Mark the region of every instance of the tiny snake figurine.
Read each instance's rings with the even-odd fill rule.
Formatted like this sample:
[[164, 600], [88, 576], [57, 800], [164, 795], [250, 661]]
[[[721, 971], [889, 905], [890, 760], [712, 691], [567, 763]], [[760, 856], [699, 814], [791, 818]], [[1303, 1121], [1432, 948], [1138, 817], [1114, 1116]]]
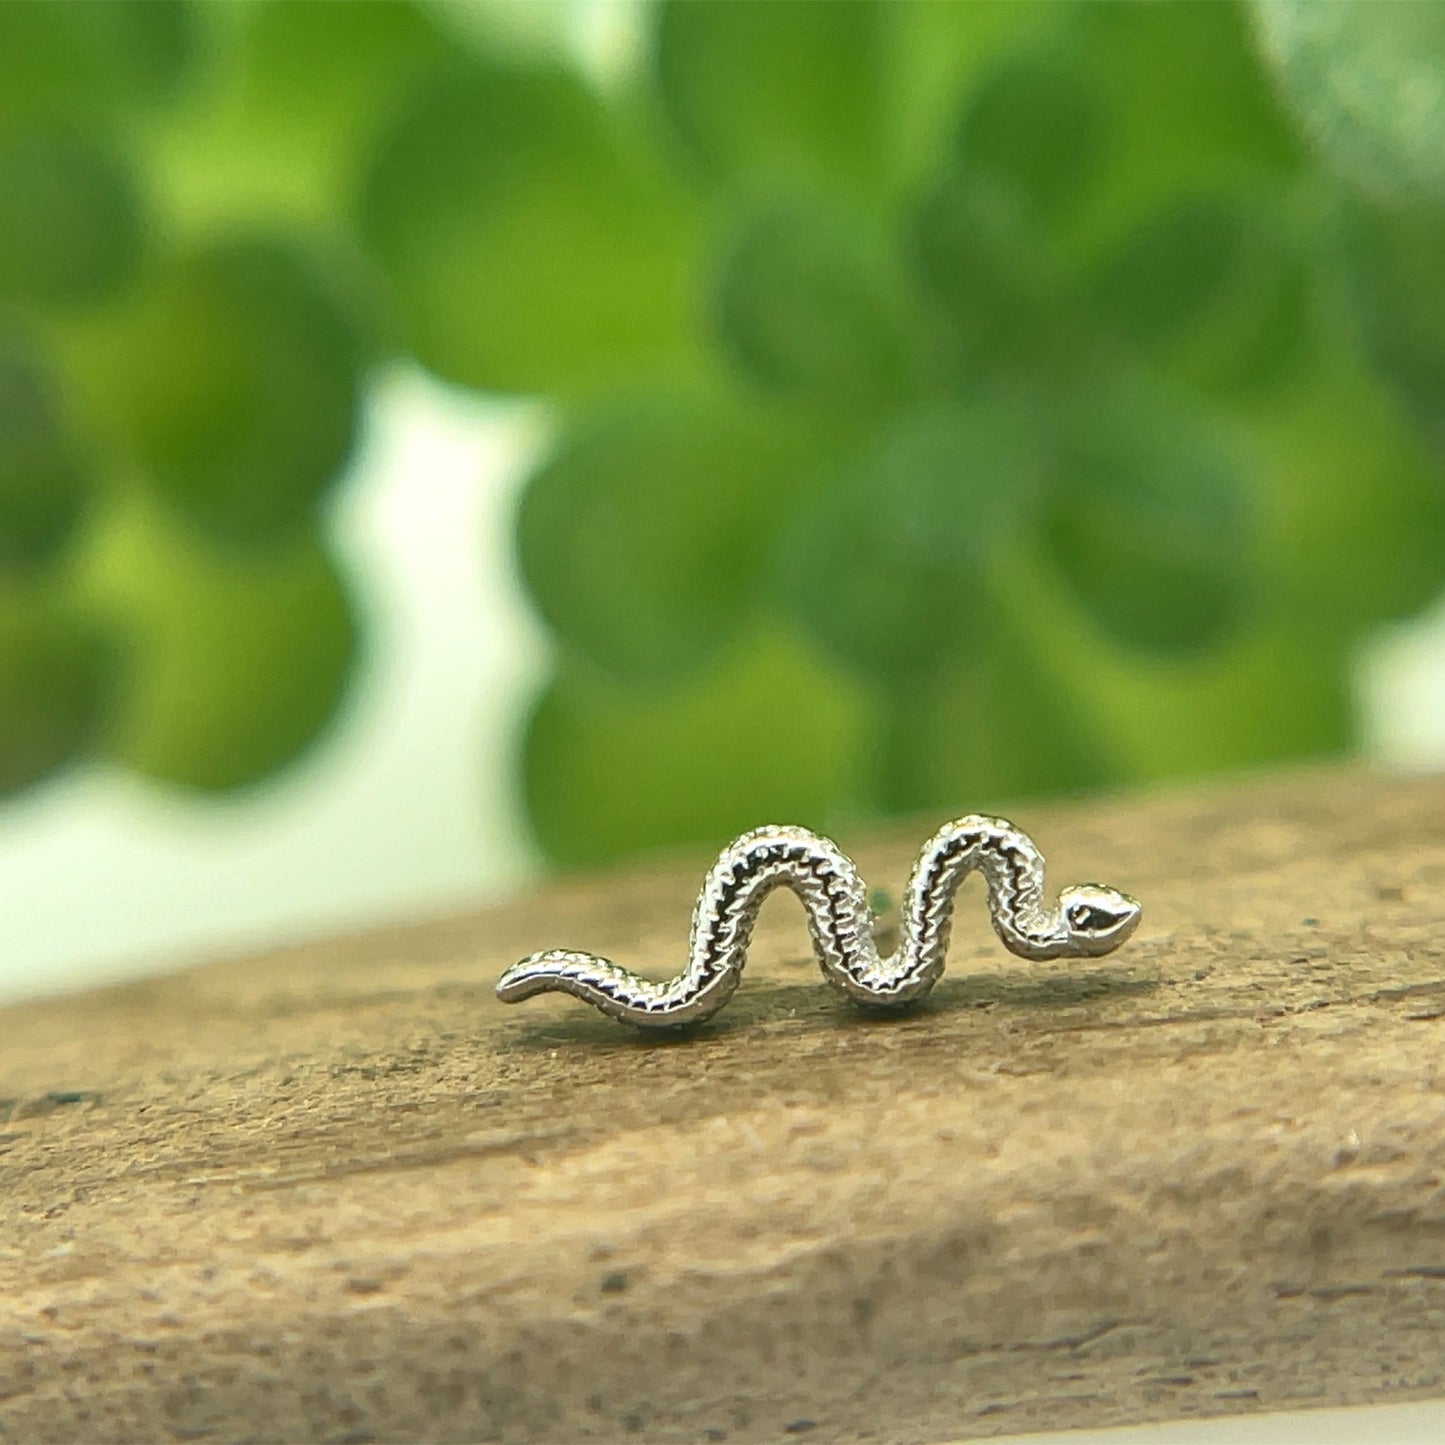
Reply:
[[496, 985], [497, 998], [511, 1004], [549, 990], [567, 993], [624, 1022], [653, 1028], [701, 1022], [724, 1006], [738, 986], [756, 918], [766, 896], [779, 886], [793, 889], [804, 905], [817, 960], [827, 980], [857, 1003], [898, 1007], [924, 997], [944, 971], [956, 889], [977, 869], [986, 879], [992, 926], [1009, 950], [1028, 959], [1098, 956], [1117, 948], [1134, 932], [1142, 913], [1139, 903], [1113, 888], [1089, 883], [1065, 888], [1053, 908], [1044, 905], [1044, 859], [1030, 837], [1004, 819], [974, 814], [946, 824], [924, 845], [909, 880], [901, 909], [898, 951], [880, 957], [864, 884], [854, 863], [830, 840], [799, 827], [768, 826], [743, 834], [724, 849], [706, 877], [694, 912], [688, 963], [676, 977], [657, 983], [603, 958], [564, 949], [533, 954], [507, 969]]

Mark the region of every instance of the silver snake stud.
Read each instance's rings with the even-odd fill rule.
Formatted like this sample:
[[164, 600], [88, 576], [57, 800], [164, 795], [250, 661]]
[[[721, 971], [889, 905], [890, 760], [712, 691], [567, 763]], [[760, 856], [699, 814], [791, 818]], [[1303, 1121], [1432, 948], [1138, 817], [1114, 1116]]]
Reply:
[[698, 1023], [722, 1009], [737, 988], [758, 912], [766, 896], [779, 886], [794, 890], [804, 905], [816, 958], [827, 980], [854, 1001], [871, 1006], [902, 1006], [924, 997], [944, 972], [956, 890], [977, 869], [986, 880], [992, 925], [1002, 941], [1015, 954], [1032, 959], [1102, 956], [1120, 945], [1136, 930], [1141, 904], [1111, 887], [1088, 883], [1065, 888], [1053, 908], [1044, 905], [1044, 859], [1029, 836], [1004, 819], [973, 814], [946, 824], [924, 845], [911, 874], [901, 909], [898, 951], [886, 957], [879, 955], [865, 886], [855, 865], [831, 840], [799, 827], [768, 826], [743, 834], [724, 849], [706, 877], [694, 911], [688, 962], [675, 978], [653, 982], [597, 955], [554, 949], [529, 956], [506, 970], [496, 985], [497, 998], [512, 1004], [546, 991], [569, 993], [620, 1021], [650, 1028]]

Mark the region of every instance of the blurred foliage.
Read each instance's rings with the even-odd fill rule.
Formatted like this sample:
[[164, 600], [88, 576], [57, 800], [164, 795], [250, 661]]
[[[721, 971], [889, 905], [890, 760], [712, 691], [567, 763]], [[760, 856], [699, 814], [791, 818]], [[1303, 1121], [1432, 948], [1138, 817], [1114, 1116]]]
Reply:
[[269, 775], [306, 747], [334, 713], [360, 649], [345, 583], [326, 551], [326, 504], [355, 444], [368, 374], [409, 356], [451, 384], [552, 399], [556, 444], [527, 483], [518, 515], [518, 569], [554, 641], [555, 676], [532, 710], [521, 764], [534, 827], [553, 858], [580, 862], [721, 835], [771, 816], [830, 826], [900, 808], [976, 807], [1009, 797], [1341, 751], [1350, 744], [1349, 667], [1369, 628], [1420, 609], [1445, 583], [1445, 15], [1439, 5], [1011, 0], [661, 0], [612, 12], [638, 28], [621, 63], [584, 62], [565, 34], [575, 8], [474, 0], [333, 4], [299, 0], [54, 0], [0, 10], [0, 787], [15, 792], [88, 755], [193, 789], [234, 789]]
[[1445, 199], [1445, 96], [1441, 92], [1441, 74], [1445, 64], [1445, 8], [1412, 0], [1372, 0], [1369, 4], [1319, 3], [1315, 0], [1257, 0], [1261, 39], [1287, 99], [1330, 158], [1358, 184], [1384, 195]]

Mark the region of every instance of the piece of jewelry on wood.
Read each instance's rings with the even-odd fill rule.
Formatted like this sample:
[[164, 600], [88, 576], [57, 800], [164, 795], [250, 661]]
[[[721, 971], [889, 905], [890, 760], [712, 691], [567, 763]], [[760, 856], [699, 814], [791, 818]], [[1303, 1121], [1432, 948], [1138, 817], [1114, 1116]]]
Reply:
[[694, 912], [688, 963], [675, 978], [659, 982], [641, 977], [604, 958], [564, 949], [533, 954], [507, 969], [496, 985], [497, 997], [510, 1004], [550, 990], [571, 994], [621, 1021], [653, 1028], [700, 1022], [724, 1006], [738, 985], [756, 918], [764, 898], [777, 887], [791, 888], [804, 904], [816, 959], [829, 982], [855, 1001], [872, 1006], [904, 1005], [925, 996], [944, 971], [956, 889], [973, 870], [984, 876], [993, 928], [1010, 951], [1029, 959], [1098, 956], [1117, 948], [1136, 930], [1142, 908], [1134, 899], [1106, 885], [1084, 884], [1065, 888], [1053, 908], [1044, 905], [1044, 859], [1030, 838], [1004, 819], [974, 814], [946, 824], [924, 846], [913, 869], [900, 910], [898, 949], [886, 958], [878, 954], [865, 886], [854, 863], [830, 840], [799, 827], [769, 826], [746, 833], [725, 848], [706, 877]]

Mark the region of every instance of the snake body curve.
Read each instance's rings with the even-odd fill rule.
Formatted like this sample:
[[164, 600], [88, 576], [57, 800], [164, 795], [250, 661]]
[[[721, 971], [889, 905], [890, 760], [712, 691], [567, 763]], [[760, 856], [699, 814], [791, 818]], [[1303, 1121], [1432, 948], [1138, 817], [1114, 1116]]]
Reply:
[[738, 986], [757, 915], [765, 898], [779, 886], [793, 890], [804, 904], [815, 955], [825, 978], [852, 999], [873, 1006], [903, 1005], [925, 996], [944, 971], [956, 891], [970, 872], [984, 875], [993, 928], [1011, 952], [1033, 959], [1100, 955], [1114, 949], [1132, 933], [1140, 918], [1140, 904], [1114, 889], [1092, 883], [1066, 888], [1053, 908], [1044, 905], [1044, 859], [1028, 835], [1003, 819], [973, 814], [945, 825], [925, 844], [913, 868], [901, 906], [898, 950], [887, 957], [878, 954], [865, 886], [856, 866], [831, 840], [799, 827], [767, 826], [742, 835], [724, 849], [706, 877], [694, 912], [687, 965], [667, 981], [651, 981], [595, 954], [555, 949], [529, 956], [505, 971], [495, 989], [500, 1000], [511, 1004], [548, 990], [569, 993], [623, 1022], [655, 1028], [699, 1022], [723, 1007]]

